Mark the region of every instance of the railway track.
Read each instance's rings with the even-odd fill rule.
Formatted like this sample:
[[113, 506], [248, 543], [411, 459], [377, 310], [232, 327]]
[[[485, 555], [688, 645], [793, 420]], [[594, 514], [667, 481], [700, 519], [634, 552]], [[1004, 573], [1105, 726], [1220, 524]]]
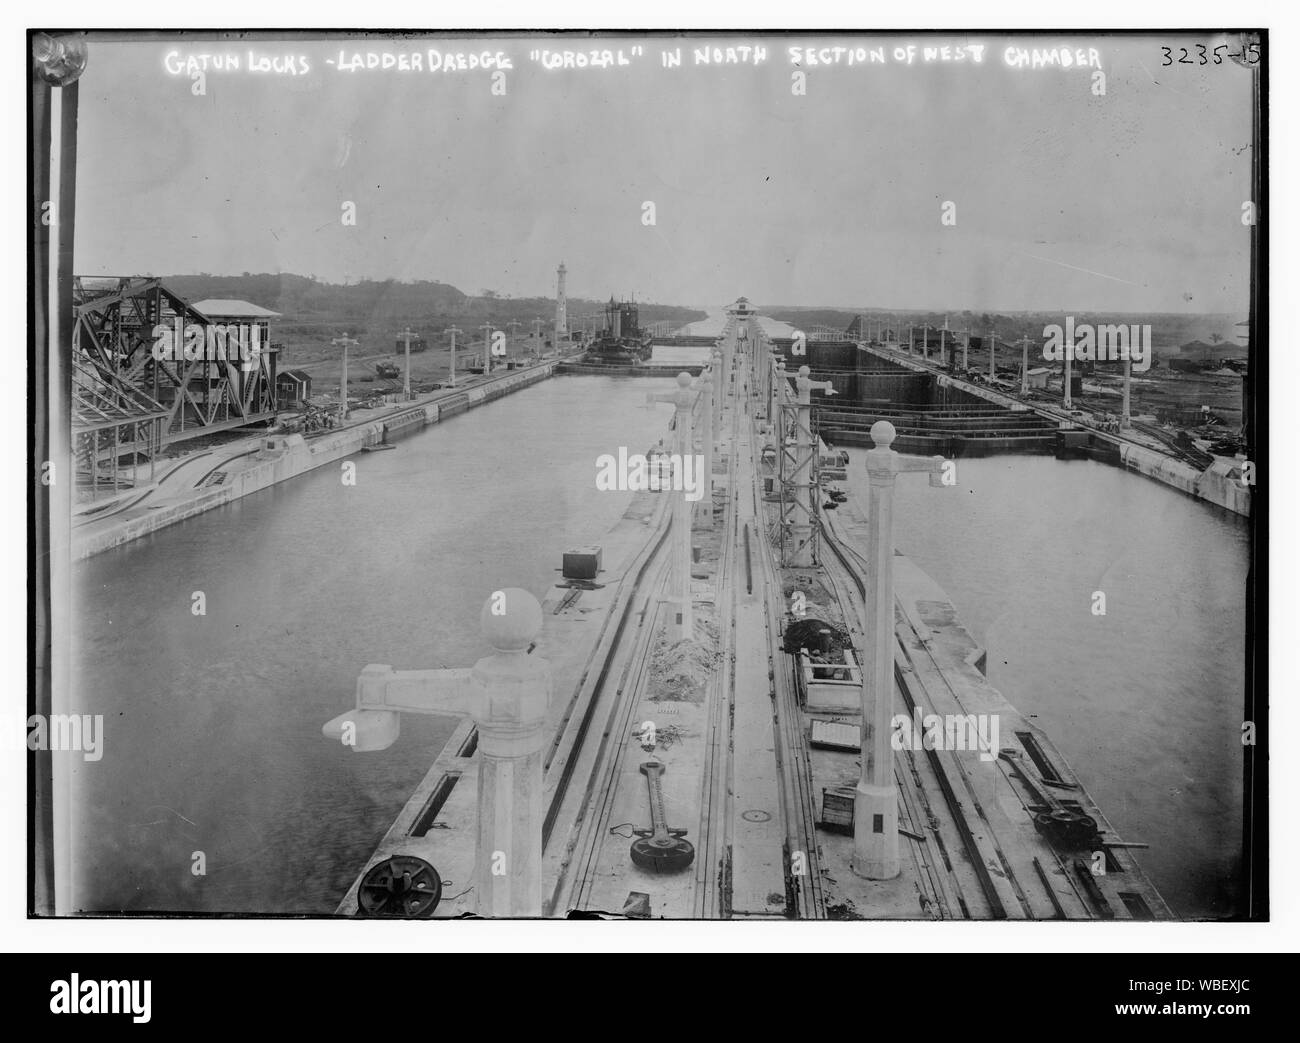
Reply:
[[[619, 680], [608, 724], [600, 740], [601, 754], [596, 769], [596, 781], [587, 804], [595, 814], [587, 816], [574, 865], [574, 887], [569, 908], [590, 909], [603, 849], [623, 822], [611, 828], [611, 819], [621, 778], [620, 765], [632, 737], [632, 718], [648, 676], [651, 643], [664, 615], [662, 602], [654, 593], [666, 578], [668, 567], [666, 559], [661, 559], [656, 566], [650, 592], [645, 594], [635, 639]], [[620, 843], [626, 843], [631, 836], [619, 833]]]
[[[544, 858], [556, 862], [555, 887], [548, 904], [553, 916], [557, 910], [579, 908], [590, 887], [594, 835], [590, 812], [603, 808], [612, 789], [611, 771], [616, 769], [619, 754], [610, 752], [611, 741], [617, 741], [619, 752], [625, 747], [628, 733], [625, 724], [641, 682], [659, 609], [657, 595], [665, 580], [669, 555], [665, 552], [671, 515], [665, 499], [653, 533], [624, 580], [628, 588], [618, 594], [620, 600], [585, 669], [544, 758], [546, 814], [543, 825]], [[591, 782], [580, 792], [570, 789], [574, 777], [601, 780], [597, 785]], [[629, 626], [637, 628], [634, 642], [626, 640]]]
[[[719, 666], [709, 681], [699, 730], [701, 749], [691, 769], [699, 773], [690, 820], [696, 855], [687, 877], [665, 877], [653, 896], [657, 912], [720, 920], [732, 917], [732, 846], [737, 822], [734, 727], [737, 698], [762, 699], [762, 691], [737, 691], [738, 610], [741, 598], [761, 597], [767, 660], [766, 669], [774, 728], [781, 733], [777, 746], [779, 809], [784, 850], [763, 850], [770, 866], [783, 865], [788, 902], [776, 915], [820, 917], [822, 907], [807, 775], [797, 755], [782, 759], [781, 748], [792, 749], [799, 723], [777, 709], [779, 700], [792, 698], [788, 686], [776, 677], [777, 652], [772, 635], [773, 610], [780, 611], [780, 581], [769, 555], [751, 538], [746, 562], [745, 529], [757, 526], [761, 504], [752, 468], [754, 459], [744, 402], [724, 407], [721, 452], [730, 454], [729, 485], [720, 522], [717, 565], [714, 580]], [[636, 585], [635, 629], [618, 636], [620, 676], [616, 687], [604, 685], [606, 701], [593, 715], [605, 723], [596, 754], [582, 766], [593, 780], [582, 798], [586, 806], [562, 872], [567, 879], [556, 895], [569, 908], [610, 910], [612, 878], [624, 876], [631, 823], [614, 820], [628, 817], [628, 808], [641, 806], [643, 781], [633, 771], [639, 707], [644, 705], [654, 642], [668, 616], [659, 599], [670, 569], [669, 553], [657, 554], [645, 564], [646, 577]], [[805, 874], [798, 885], [790, 885], [790, 852], [800, 851]], [[679, 801], [669, 816], [686, 817], [686, 807]], [[750, 459], [742, 466], [738, 455], [743, 449]], [[595, 740], [595, 728], [586, 735], [589, 745]], [[659, 712], [672, 712], [670, 702]]]
[[[1032, 878], [1024, 881], [999, 841], [967, 769], [952, 751], [900, 751], [896, 776], [906, 812], [910, 803], [919, 801], [932, 825], [930, 834], [941, 854], [947, 873], [930, 875], [936, 886], [935, 901], [952, 906], [944, 893], [950, 886], [963, 918], [986, 917], [997, 919], [1040, 919], [1030, 895], [1042, 891], [1058, 919], [1066, 917], [1060, 899], [1039, 858], [1047, 858], [1055, 869], [1054, 879], [1072, 892], [1077, 903], [1076, 909], [1089, 917], [1103, 915], [1098, 904], [1071, 870], [1073, 856], [1048, 847], [1032, 860]], [[912, 691], [916, 670], [908, 668], [916, 655], [930, 657], [925, 649], [910, 648], [900, 640], [896, 644], [895, 682], [907, 714], [915, 713], [918, 695]], [[860, 554], [837, 532], [830, 531], [828, 542], [844, 574], [860, 592], [865, 584], [866, 564]], [[978, 886], [972, 892], [960, 862], [954, 862], [927, 793], [937, 788], [942, 796], [942, 804]], [[953, 708], [963, 715], [971, 710], [937, 664], [931, 674], [941, 679], [942, 692], [927, 692], [927, 698], [939, 697], [951, 707], [922, 707], [923, 711]], [[1011, 765], [1003, 758], [996, 759], [997, 771], [1024, 811], [1027, 822], [1033, 819], [1033, 810], [1021, 787], [1014, 783]], [[986, 909], [978, 914], [970, 899], [978, 897]], [[979, 837], [971, 828], [972, 811], [981, 828]]]
[[[1004, 897], [990, 874], [980, 842], [971, 829], [963, 800], [978, 808], [978, 798], [960, 762], [935, 750], [908, 751], [901, 762], [896, 758], [895, 779], [903, 796], [903, 810], [915, 826], [924, 817], [926, 829], [920, 833], [933, 839], [943, 871], [919, 849], [924, 845], [909, 836], [911, 855], [916, 864], [924, 866], [933, 888], [931, 900], [951, 914], [954, 904], [965, 918], [982, 913], [993, 919], [1006, 919], [1010, 915]], [[823, 545], [831, 550], [835, 563], [827, 569], [842, 592], [845, 582], [850, 583], [858, 598], [865, 600], [867, 567], [862, 557], [829, 524], [823, 527]], [[927, 776], [941, 794], [948, 824], [956, 834], [983, 902], [974, 909], [968, 890], [971, 881], [963, 879], [960, 861], [955, 861], [924, 781]], [[902, 652], [895, 640], [895, 680], [909, 715], [915, 710], [914, 697], [905, 684], [899, 682], [897, 662]], [[1006, 860], [998, 851], [998, 860], [1007, 870]], [[854, 614], [861, 617], [854, 599]]]
[[[734, 719], [736, 662], [736, 518], [735, 447], [739, 428], [736, 410], [724, 403], [723, 414], [729, 424], [728, 441], [732, 448], [728, 490], [715, 582], [715, 609], [718, 616], [721, 672], [714, 690], [705, 743], [705, 759], [700, 800], [701, 842], [695, 867], [696, 880], [695, 911], [696, 918], [725, 919], [731, 915], [730, 871], [731, 867], [734, 739], [731, 725]], [[720, 386], [713, 393], [723, 394]], [[719, 438], [719, 457], [723, 445]]]
[[[588, 721], [574, 739], [575, 752], [584, 746], [592, 748], [581, 759], [581, 773], [591, 781], [580, 796], [583, 804], [561, 867], [554, 908], [594, 909], [608, 906], [609, 880], [628, 865], [632, 823], [612, 821], [626, 816], [626, 807], [644, 805], [644, 778], [629, 770], [639, 728], [638, 709], [645, 699], [654, 644], [669, 620], [663, 598], [673, 555], [664, 550], [671, 511], [665, 510], [661, 535], [638, 573], [623, 617], [601, 669], [603, 674], [618, 677], [617, 684], [602, 681], [599, 693], [582, 711]], [[690, 870], [688, 903], [682, 902], [680, 878], [664, 878], [675, 893], [655, 895], [662, 908], [677, 909], [677, 915], [720, 919], [727, 914], [725, 817], [720, 810], [725, 803], [728, 764], [729, 720], [725, 697], [730, 670], [709, 680], [698, 791], [690, 809], [694, 826], [688, 832], [697, 851]], [[720, 569], [730, 569], [729, 509], [723, 524]], [[688, 809], [679, 800], [671, 814], [684, 817]], [[577, 754], [564, 769], [572, 776], [579, 758]], [[717, 575], [720, 591], [729, 580], [729, 572]], [[676, 712], [669, 702], [659, 712]], [[602, 724], [598, 741], [593, 720]], [[719, 619], [720, 639], [727, 621]], [[553, 808], [566, 798], [558, 793]]]

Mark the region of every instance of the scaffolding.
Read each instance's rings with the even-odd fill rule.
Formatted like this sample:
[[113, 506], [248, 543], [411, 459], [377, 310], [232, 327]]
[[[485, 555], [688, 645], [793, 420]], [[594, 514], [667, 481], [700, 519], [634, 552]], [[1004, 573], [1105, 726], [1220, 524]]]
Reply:
[[[144, 465], [152, 482], [156, 458], [167, 444], [201, 435], [271, 420], [275, 415], [275, 350], [267, 343], [251, 353], [228, 352], [228, 328], [212, 320], [164, 287], [160, 279], [123, 277], [74, 278], [71, 374], [71, 424], [73, 467], [78, 486], [94, 500], [108, 490], [115, 494], [138, 487]], [[202, 343], [186, 357], [186, 345], [173, 338], [171, 351], [155, 351], [159, 327], [173, 333], [188, 326], [200, 326], [204, 334]], [[220, 351], [211, 350], [208, 332], [213, 326], [220, 336]]]
[[783, 567], [810, 567], [819, 563], [821, 524], [818, 437], [815, 416], [810, 404], [801, 404], [791, 392], [788, 381], [782, 380], [783, 387], [779, 389], [776, 474], [779, 499], [778, 545], [780, 562]]
[[[275, 349], [267, 343], [249, 357], [239, 358], [232, 352], [211, 350], [207, 342], [188, 359], [180, 344], [160, 358], [155, 350], [155, 329], [190, 326], [215, 327], [225, 336], [226, 329], [165, 288], [159, 278], [78, 278], [74, 282], [73, 368], [80, 371], [91, 398], [105, 397], [130, 412], [162, 410], [161, 443], [166, 444], [224, 429], [239, 427], [273, 419], [276, 413], [275, 386]], [[91, 425], [103, 420], [91, 411], [80, 419]]]
[[[163, 428], [168, 412], [163, 406], [135, 388], [118, 380], [106, 379], [84, 359], [74, 355], [72, 371], [72, 434], [73, 464], [78, 487], [87, 489], [92, 502], [98, 497], [102, 486], [110, 486], [113, 494], [138, 487], [140, 465], [148, 461], [148, 482], [153, 481], [155, 460], [161, 446]], [[124, 460], [129, 460], [129, 478], [125, 472]]]
[[822, 324], [812, 326], [808, 340], [819, 342], [854, 342], [857, 338], [852, 331], [852, 323], [849, 330], [842, 330]]

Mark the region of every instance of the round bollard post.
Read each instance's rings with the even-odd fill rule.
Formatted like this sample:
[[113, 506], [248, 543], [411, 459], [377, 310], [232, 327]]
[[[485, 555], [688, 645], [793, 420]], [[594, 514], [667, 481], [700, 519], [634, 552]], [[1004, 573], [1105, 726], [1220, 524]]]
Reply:
[[776, 379], [773, 385], [774, 437], [772, 441], [780, 454], [785, 439], [784, 420], [785, 413], [783, 407], [788, 382], [786, 378], [786, 364], [784, 358], [779, 358], [776, 364], [775, 375]]
[[510, 588], [494, 592], [482, 609], [480, 623], [483, 636], [495, 652], [476, 662], [470, 677], [479, 690], [475, 718], [478, 729], [479, 770], [476, 881], [479, 914], [490, 917], [536, 917], [542, 914], [541, 866], [542, 856], [544, 730], [551, 683], [549, 662], [526, 652], [542, 629], [542, 610], [536, 598], [524, 589]]
[[[678, 639], [693, 639], [693, 605], [691, 589], [692, 553], [692, 505], [686, 498], [687, 491], [684, 482], [680, 494], [674, 492], [672, 528], [678, 566], [675, 586], [680, 608]], [[678, 389], [675, 395], [677, 445], [679, 454], [679, 464], [684, 470], [688, 456], [693, 453], [693, 428], [691, 408], [695, 393], [690, 390], [691, 376], [683, 370], [676, 378]]]
[[875, 447], [866, 453], [869, 480], [866, 615], [869, 661], [863, 668], [860, 778], [855, 792], [853, 871], [869, 879], [884, 880], [897, 876], [901, 870], [897, 833], [897, 791], [894, 783], [892, 750], [889, 738], [892, 726], [894, 686], [894, 616], [892, 514], [898, 455], [890, 448], [897, 434], [892, 424], [883, 420], [874, 423], [870, 433]]
[[702, 429], [703, 473], [701, 482], [703, 507], [703, 523], [705, 528], [713, 528], [712, 464], [713, 460], [713, 441], [716, 431], [713, 418], [715, 396], [720, 402], [722, 392], [720, 387], [715, 390], [712, 372], [705, 370], [701, 380], [701, 392], [702, 398], [700, 414]]
[[795, 414], [795, 467], [794, 471], [795, 499], [797, 506], [792, 527], [796, 545], [795, 564], [805, 567], [814, 565], [811, 549], [813, 504], [812, 497], [812, 455], [814, 448], [810, 441], [811, 389], [810, 369], [806, 364], [799, 368], [795, 383], [797, 407]]
[[[723, 399], [723, 384], [719, 381], [714, 389], [712, 418], [715, 435], [721, 435], [721, 419]], [[722, 350], [715, 345], [711, 353], [711, 373], [716, 374], [722, 373]]]

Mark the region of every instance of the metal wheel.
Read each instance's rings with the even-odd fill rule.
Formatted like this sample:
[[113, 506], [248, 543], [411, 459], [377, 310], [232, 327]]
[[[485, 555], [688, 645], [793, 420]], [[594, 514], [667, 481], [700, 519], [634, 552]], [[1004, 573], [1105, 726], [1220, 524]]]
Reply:
[[366, 872], [358, 889], [359, 910], [364, 916], [382, 917], [429, 918], [440, 900], [442, 892], [442, 881], [435, 868], [425, 860], [414, 856], [398, 855], [377, 863]]

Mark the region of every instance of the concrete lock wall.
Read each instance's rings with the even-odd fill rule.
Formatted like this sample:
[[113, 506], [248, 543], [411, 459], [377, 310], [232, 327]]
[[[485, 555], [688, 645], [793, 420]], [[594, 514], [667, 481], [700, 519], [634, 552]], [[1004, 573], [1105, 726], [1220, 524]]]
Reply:
[[1197, 481], [1197, 491], [1206, 500], [1245, 516], [1249, 516], [1251, 503], [1251, 489], [1240, 480], [1240, 472], [1236, 471], [1236, 477], [1211, 469], [1206, 470]]
[[887, 400], [895, 405], [928, 405], [933, 399], [933, 378], [927, 374], [898, 371], [874, 370], [855, 374], [853, 400], [857, 402], [869, 402], [875, 400]]
[[1152, 450], [1126, 443], [1120, 446], [1120, 460], [1124, 467], [1160, 481], [1191, 495], [1197, 495], [1197, 482], [1201, 473], [1183, 463], [1164, 456]]
[[[269, 436], [278, 442], [275, 450], [260, 449], [256, 464], [231, 471], [227, 482], [188, 499], [81, 537], [73, 536], [73, 557], [74, 561], [127, 542], [343, 458], [384, 440], [385, 417], [339, 430], [307, 442], [300, 436]], [[555, 365], [551, 363], [514, 373], [489, 385], [471, 389], [469, 396], [455, 396], [452, 401], [460, 403], [457, 409], [433, 401], [393, 415], [407, 432], [430, 424], [551, 376]], [[423, 412], [424, 424], [411, 415], [415, 409]]]

